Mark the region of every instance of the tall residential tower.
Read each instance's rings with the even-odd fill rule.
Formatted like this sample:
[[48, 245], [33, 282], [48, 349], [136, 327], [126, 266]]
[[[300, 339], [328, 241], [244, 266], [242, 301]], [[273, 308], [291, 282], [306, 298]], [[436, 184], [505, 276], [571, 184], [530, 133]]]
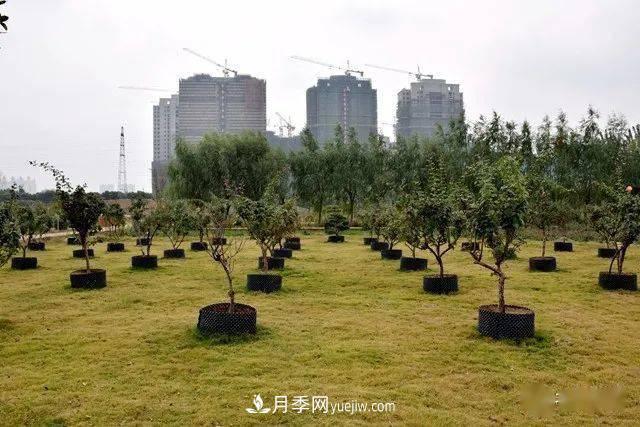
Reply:
[[371, 79], [363, 79], [348, 75], [336, 75], [318, 80], [317, 85], [307, 89], [306, 97], [307, 117], [307, 125], [318, 142], [323, 143], [333, 138], [336, 125], [340, 124], [345, 129], [353, 127], [357, 132], [359, 140], [363, 141], [367, 139], [370, 133], [377, 133], [377, 91], [372, 88]]
[[438, 124], [445, 128], [451, 119], [458, 119], [463, 113], [463, 97], [458, 84], [450, 84], [442, 79], [422, 79], [416, 82], [411, 83], [410, 89], [403, 89], [398, 94], [397, 115], [396, 136], [407, 137], [414, 135], [430, 137], [435, 133]]

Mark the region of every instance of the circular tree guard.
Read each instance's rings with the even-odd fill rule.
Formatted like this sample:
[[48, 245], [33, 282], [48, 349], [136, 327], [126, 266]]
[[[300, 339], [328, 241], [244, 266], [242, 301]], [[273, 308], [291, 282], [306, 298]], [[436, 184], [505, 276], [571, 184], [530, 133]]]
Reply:
[[571, 242], [567, 242], [557, 241], [555, 242], [554, 243], [554, 251], [559, 252], [572, 252], [573, 250], [573, 246]]
[[284, 247], [288, 249], [295, 250], [301, 250], [301, 244], [300, 242], [290, 241], [285, 241]]
[[247, 289], [251, 291], [258, 291], [266, 293], [274, 292], [280, 290], [282, 285], [282, 278], [280, 275], [272, 274], [247, 274]]
[[400, 260], [400, 271], [419, 271], [427, 269], [427, 259], [422, 258], [406, 257], [402, 257]]
[[437, 294], [447, 294], [459, 291], [458, 290], [458, 279], [457, 275], [450, 274], [446, 274], [442, 276], [438, 275], [430, 275], [424, 276], [423, 281], [423, 290], [428, 293]]
[[256, 333], [257, 314], [256, 309], [248, 305], [235, 303], [233, 312], [229, 313], [229, 303], [218, 303], [200, 308], [197, 327], [200, 332], [205, 335], [218, 334], [225, 334], [234, 335], [247, 333], [252, 334]]
[[79, 270], [75, 271], [70, 274], [71, 288], [90, 289], [96, 289], [105, 287], [107, 283], [106, 274], [106, 270], [102, 269], [93, 269], [89, 270]]
[[556, 258], [554, 257], [548, 257], [533, 257], [529, 258], [529, 267], [530, 271], [534, 271], [547, 272], [555, 271], [557, 269]]
[[621, 273], [623, 274], [604, 272], [600, 272], [598, 282], [600, 286], [604, 289], [611, 290], [628, 290], [635, 291], [638, 289], [637, 282], [637, 275], [633, 274]]
[[525, 307], [506, 305], [504, 314], [500, 312], [499, 305], [494, 304], [490, 305], [484, 305], [479, 307], [478, 325], [479, 332], [483, 335], [497, 339], [513, 339], [518, 340], [533, 337], [535, 332], [535, 316], [533, 311]]
[[121, 252], [125, 251], [125, 244], [120, 242], [109, 242], [111, 243], [107, 243], [107, 252]]
[[139, 238], [137, 239], [136, 240], [136, 245], [139, 246], [148, 246], [150, 239], [146, 238]]
[[163, 254], [165, 259], [166, 258], [173, 259], [178, 259], [185, 258], [185, 253], [184, 249], [178, 248], [180, 249], [172, 249], [164, 250]]
[[345, 240], [344, 236], [340, 235], [332, 235], [328, 236], [327, 242], [332, 243], [343, 243]]
[[375, 240], [377, 241], [373, 241], [370, 245], [371, 250], [376, 251], [388, 250], [389, 248], [389, 244], [386, 242], [382, 242]]
[[79, 245], [80, 243], [80, 241], [75, 237], [68, 237], [67, 240], [67, 244], [70, 245]]
[[158, 260], [156, 255], [138, 255], [131, 258], [132, 263], [132, 267], [137, 268], [149, 269], [153, 269], [158, 267]]
[[15, 257], [11, 259], [11, 268], [16, 270], [20, 270], [37, 269], [37, 257], [24, 257], [26, 258], [19, 257]]
[[363, 241], [364, 245], [370, 246], [372, 242], [377, 241], [378, 241], [378, 239], [374, 237], [366, 237], [362, 239], [364, 240]]
[[[285, 267], [285, 260], [284, 258], [274, 257], [267, 257], [267, 260], [268, 270], [277, 269], [284, 269]], [[259, 257], [258, 260], [258, 269], [262, 269], [264, 267], [263, 262], [263, 257]]]
[[402, 250], [398, 249], [387, 249], [381, 251], [381, 257], [382, 259], [393, 260], [397, 260], [401, 259], [402, 255]]
[[273, 254], [274, 257], [283, 258], [292, 258], [292, 254], [293, 254], [292, 250], [287, 248], [281, 248], [277, 249], [274, 249]]
[[207, 243], [205, 242], [191, 242], [190, 247], [192, 251], [206, 251], [208, 247]]

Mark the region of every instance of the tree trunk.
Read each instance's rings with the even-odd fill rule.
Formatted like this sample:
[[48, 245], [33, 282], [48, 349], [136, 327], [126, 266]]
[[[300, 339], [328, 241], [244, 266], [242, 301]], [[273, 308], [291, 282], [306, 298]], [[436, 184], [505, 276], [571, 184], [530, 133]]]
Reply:
[[547, 237], [546, 231], [543, 230], [543, 234], [542, 251], [542, 257], [544, 257], [546, 253], [546, 249]]
[[263, 272], [266, 273], [268, 272], [268, 260], [267, 256], [268, 250], [267, 251], [266, 247], [262, 247], [262, 254], [263, 258], [262, 267]]
[[505, 282], [506, 278], [504, 274], [499, 267], [498, 280], [498, 286], [499, 306], [500, 312], [503, 313], [505, 312], [505, 299], [504, 294]]
[[87, 237], [86, 235], [80, 235], [80, 238], [83, 250], [86, 266], [86, 272], [89, 273], [90, 271], [90, 264], [88, 252]]
[[439, 272], [441, 279], [444, 275], [444, 270], [442, 258], [439, 254], [437, 257], [436, 255], [436, 260], [439, 266]]

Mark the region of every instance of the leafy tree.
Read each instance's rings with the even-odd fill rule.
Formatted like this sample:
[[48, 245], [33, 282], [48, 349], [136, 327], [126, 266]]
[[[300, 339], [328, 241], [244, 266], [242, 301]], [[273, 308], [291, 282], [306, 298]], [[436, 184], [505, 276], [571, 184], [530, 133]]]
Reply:
[[179, 248], [191, 230], [193, 230], [195, 221], [188, 204], [184, 199], [164, 199], [159, 201], [156, 210], [157, 221], [160, 226], [161, 230], [169, 240], [173, 249], [179, 249]]
[[[211, 223], [212, 219], [210, 216], [211, 208], [209, 204], [202, 200], [195, 199], [189, 201], [189, 209], [193, 211], [193, 228], [197, 231], [199, 238], [199, 242], [204, 242], [204, 239], [207, 234], [207, 228]], [[228, 213], [230, 209], [224, 209]], [[222, 235], [217, 237], [223, 237]]]
[[555, 225], [564, 223], [565, 214], [561, 200], [566, 191], [550, 179], [533, 174], [528, 176], [527, 183], [529, 198], [528, 222], [540, 230], [542, 234], [542, 246], [541, 255], [543, 258], [546, 254], [546, 245], [553, 227]]
[[429, 190], [417, 194], [407, 206], [409, 225], [420, 247], [429, 251], [435, 258], [439, 266], [439, 272], [440, 278], [444, 276], [443, 256], [453, 249], [465, 229], [465, 218], [457, 203], [458, 193], [442, 182], [438, 182], [433, 184]]
[[354, 128], [349, 129], [346, 136], [346, 143], [340, 125], [338, 126], [335, 143], [325, 146], [332, 151], [333, 175], [334, 188], [336, 189], [336, 200], [345, 200], [347, 207], [347, 212], [351, 223], [353, 223], [355, 208], [363, 193], [365, 185], [364, 176], [366, 165], [366, 160], [363, 149], [358, 140], [356, 132]]
[[102, 216], [103, 221], [106, 228], [106, 231], [109, 241], [116, 242], [120, 240], [124, 237], [124, 232], [126, 221], [124, 209], [117, 203], [112, 203], [107, 205]]
[[387, 242], [389, 246], [389, 250], [391, 250], [401, 241], [403, 234], [404, 220], [402, 213], [398, 210], [396, 206], [391, 205], [386, 207], [381, 214], [382, 225], [381, 230], [381, 235], [386, 243]]
[[14, 211], [12, 204], [13, 204], [13, 200], [11, 200], [6, 202], [0, 203], [0, 267], [7, 263], [11, 258], [19, 249], [19, 239], [20, 237], [13, 213]]
[[46, 208], [42, 203], [33, 204], [29, 204], [25, 202], [19, 202], [14, 205], [14, 216], [20, 235], [20, 248], [24, 259], [29, 246], [35, 237], [41, 236], [50, 229], [50, 218]]
[[330, 206], [328, 209], [328, 214], [324, 224], [324, 229], [326, 234], [338, 236], [344, 231], [349, 230], [349, 222], [347, 218], [340, 212], [340, 209], [335, 206]]
[[66, 219], [71, 227], [77, 235], [83, 250], [86, 266], [87, 273], [91, 272], [90, 263], [90, 259], [88, 254], [89, 236], [99, 230], [99, 219], [104, 211], [106, 206], [104, 201], [100, 195], [96, 193], [87, 193], [84, 186], [76, 186], [74, 189], [62, 171], [45, 162], [39, 163], [31, 161], [31, 165], [40, 167], [52, 174], [56, 184], [56, 195]]
[[290, 154], [289, 161], [292, 178], [292, 186], [299, 200], [314, 211], [318, 218], [317, 222], [321, 225], [323, 212], [324, 208], [331, 196], [332, 188], [332, 179], [330, 155], [329, 151], [320, 147], [309, 129], [305, 128], [301, 135], [303, 150], [299, 152], [294, 152]]
[[241, 134], [206, 134], [199, 144], [190, 144], [179, 140], [176, 145], [176, 157], [169, 167], [170, 184], [168, 192], [176, 198], [210, 200], [214, 197], [229, 199], [228, 188], [235, 188], [248, 198], [256, 200], [261, 196], [274, 175], [285, 168], [286, 160], [282, 152], [272, 150], [261, 133], [246, 132]]
[[386, 200], [389, 193], [392, 180], [390, 153], [385, 139], [382, 135], [376, 134], [371, 134], [368, 139], [368, 143], [365, 149], [366, 166], [364, 175], [366, 184], [365, 193], [365, 199], [369, 202], [375, 204], [381, 203]]
[[272, 193], [268, 192], [259, 200], [254, 200], [244, 197], [238, 199], [236, 207], [239, 216], [244, 224], [251, 239], [255, 240], [260, 248], [262, 255], [263, 269], [264, 273], [268, 271], [268, 255], [273, 249], [282, 239], [283, 210], [274, 198]]
[[164, 219], [160, 211], [157, 207], [151, 208], [148, 207], [148, 200], [137, 196], [132, 202], [129, 211], [132, 220], [134, 232], [141, 240], [145, 239], [147, 245], [141, 245], [141, 251], [143, 256], [150, 256], [150, 252], [152, 244], [154, 238], [161, 229]]
[[612, 273], [614, 261], [617, 267], [616, 269], [618, 274], [622, 274], [626, 253], [631, 244], [637, 241], [640, 236], [640, 198], [634, 195], [621, 191], [615, 191], [609, 187], [607, 195], [608, 199], [597, 206], [592, 206], [589, 210], [590, 216], [590, 220], [596, 230], [607, 242], [615, 247], [616, 252], [610, 263], [609, 269], [609, 273]]
[[220, 241], [219, 237], [225, 235], [226, 231], [234, 225], [238, 219], [233, 212], [230, 212], [227, 207], [228, 202], [224, 199], [214, 197], [201, 207], [201, 211], [209, 221], [207, 225], [203, 228], [208, 242], [207, 251], [213, 262], [219, 264], [225, 273], [228, 287], [229, 307], [228, 312], [233, 313], [235, 310], [235, 292], [233, 284], [233, 274], [235, 270], [235, 262], [237, 257], [241, 251], [244, 244], [244, 240], [241, 235], [234, 237], [233, 241], [225, 245]]
[[[475, 172], [475, 186], [478, 190], [473, 194], [471, 202], [467, 208], [466, 214], [468, 227], [474, 239], [478, 244], [478, 248], [473, 248], [470, 252], [475, 264], [482, 266], [492, 272], [498, 279], [498, 292], [499, 308], [501, 313], [505, 312], [504, 288], [507, 277], [503, 269], [504, 262], [518, 249], [522, 242], [519, 233], [522, 229], [527, 211], [527, 201], [528, 197], [525, 178], [521, 172], [518, 162], [512, 157], [506, 156], [492, 164], [484, 163], [477, 165]], [[493, 262], [485, 260], [485, 248], [493, 254]]]

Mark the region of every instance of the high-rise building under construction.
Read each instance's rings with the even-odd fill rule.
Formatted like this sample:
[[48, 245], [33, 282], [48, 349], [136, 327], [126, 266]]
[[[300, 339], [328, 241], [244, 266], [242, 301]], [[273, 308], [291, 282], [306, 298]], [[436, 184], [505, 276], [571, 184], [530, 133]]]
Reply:
[[397, 113], [396, 136], [407, 137], [414, 135], [430, 137], [435, 133], [438, 125], [446, 128], [450, 120], [459, 118], [464, 112], [463, 97], [459, 85], [447, 83], [444, 79], [422, 79], [416, 82], [411, 83], [410, 88], [401, 90], [398, 94]]
[[154, 106], [153, 123], [153, 135], [154, 147], [152, 169], [152, 185], [154, 194], [163, 189], [167, 182], [167, 168], [174, 155], [176, 140], [181, 139], [190, 143], [198, 143], [206, 133], [239, 133], [243, 131], [266, 131], [266, 82], [248, 75], [239, 75], [232, 77], [215, 77], [205, 74], [199, 74], [179, 81], [179, 93], [168, 98], [161, 98], [158, 105]]
[[321, 143], [333, 138], [336, 126], [340, 124], [344, 129], [354, 128], [360, 141], [365, 141], [371, 133], [377, 133], [377, 90], [372, 88], [371, 80], [359, 78], [352, 75], [335, 75], [328, 78], [318, 79], [317, 85], [306, 90], [307, 125], [316, 139]]

